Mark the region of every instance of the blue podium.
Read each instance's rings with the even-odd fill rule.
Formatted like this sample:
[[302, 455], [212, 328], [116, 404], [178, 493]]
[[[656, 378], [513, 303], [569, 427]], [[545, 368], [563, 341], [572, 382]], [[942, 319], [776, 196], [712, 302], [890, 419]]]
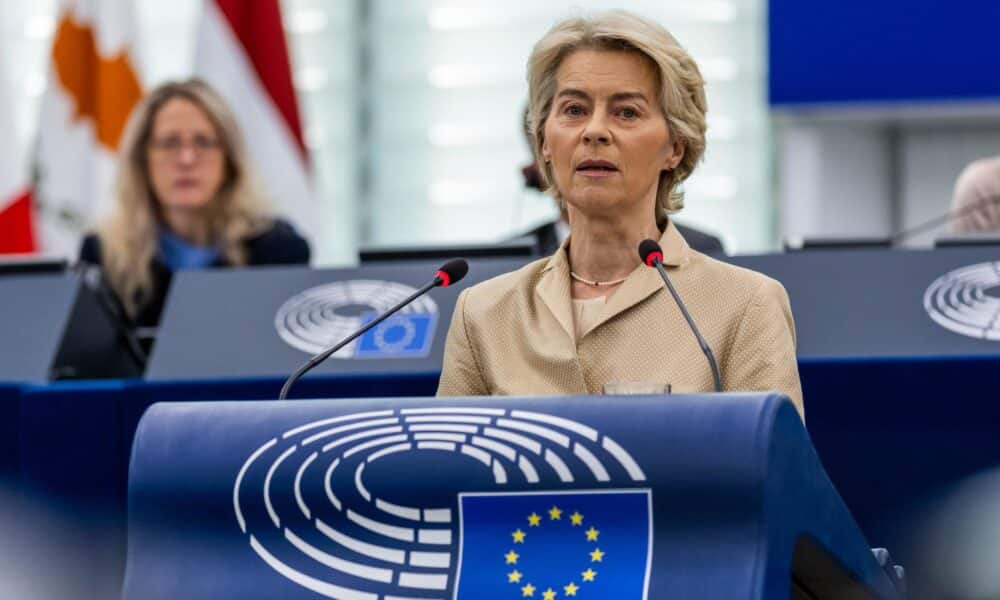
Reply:
[[339, 598], [345, 600], [567, 598], [895, 598], [897, 593], [825, 473], [792, 404], [776, 393], [684, 396], [620, 396], [547, 398], [371, 399], [326, 401], [167, 403], [153, 405], [139, 423], [130, 466], [128, 552], [123, 598]]

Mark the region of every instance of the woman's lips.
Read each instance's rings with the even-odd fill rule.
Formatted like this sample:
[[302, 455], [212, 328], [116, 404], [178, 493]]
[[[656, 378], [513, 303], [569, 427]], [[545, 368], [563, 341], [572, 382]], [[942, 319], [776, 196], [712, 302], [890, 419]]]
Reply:
[[607, 170], [597, 169], [581, 169], [577, 171], [577, 172], [585, 177], [598, 179], [611, 177], [617, 174], [618, 171]]
[[576, 171], [584, 176], [592, 178], [605, 178], [613, 176], [619, 172], [616, 166], [612, 162], [601, 160], [584, 160], [577, 166]]

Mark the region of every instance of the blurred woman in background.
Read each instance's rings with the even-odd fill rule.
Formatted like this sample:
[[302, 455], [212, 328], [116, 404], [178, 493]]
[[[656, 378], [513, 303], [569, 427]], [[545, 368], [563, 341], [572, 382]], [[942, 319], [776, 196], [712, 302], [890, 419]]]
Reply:
[[130, 117], [122, 141], [114, 211], [96, 232], [84, 238], [79, 260], [100, 266], [128, 316], [139, 326], [154, 326], [158, 323], [173, 272], [180, 270], [272, 264], [307, 264], [311, 255], [307, 242], [286, 222], [268, 215], [253, 180], [251, 165], [235, 117], [218, 94], [199, 79], [165, 83], [151, 91]]

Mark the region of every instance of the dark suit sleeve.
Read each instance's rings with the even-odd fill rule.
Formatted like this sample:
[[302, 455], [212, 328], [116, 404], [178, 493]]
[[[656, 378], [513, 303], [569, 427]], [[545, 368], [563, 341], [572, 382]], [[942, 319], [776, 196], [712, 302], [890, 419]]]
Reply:
[[311, 252], [308, 242], [296, 232], [290, 224], [282, 220], [275, 220], [273, 227], [256, 238], [248, 241], [249, 263], [253, 265], [279, 265], [308, 264], [311, 257]]
[[725, 255], [725, 251], [721, 241], [718, 237], [693, 228], [675, 223], [676, 227], [690, 247], [695, 250], [702, 253], [712, 255]]
[[84, 237], [82, 242], [79, 254], [79, 262], [95, 265], [102, 265], [101, 248], [100, 241], [96, 234], [89, 234]]

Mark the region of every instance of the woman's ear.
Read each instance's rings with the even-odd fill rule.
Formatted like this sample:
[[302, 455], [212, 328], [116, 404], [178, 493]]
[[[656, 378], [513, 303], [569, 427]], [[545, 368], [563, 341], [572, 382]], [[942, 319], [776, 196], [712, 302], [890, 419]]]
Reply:
[[663, 170], [668, 171], [672, 171], [677, 168], [677, 167], [683, 159], [685, 152], [685, 146], [681, 141], [675, 140], [672, 144], [672, 150], [667, 157], [663, 166]]

